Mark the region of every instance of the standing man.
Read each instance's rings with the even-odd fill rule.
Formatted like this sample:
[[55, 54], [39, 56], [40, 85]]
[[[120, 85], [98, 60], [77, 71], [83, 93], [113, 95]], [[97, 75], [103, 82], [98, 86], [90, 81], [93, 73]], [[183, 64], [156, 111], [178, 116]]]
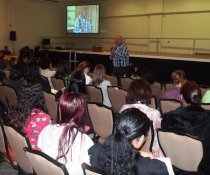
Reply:
[[129, 54], [128, 49], [124, 42], [123, 41], [123, 37], [121, 36], [116, 36], [115, 41], [115, 46], [112, 48], [110, 58], [112, 60], [113, 64], [113, 74], [118, 77], [122, 77], [127, 76], [129, 68]]

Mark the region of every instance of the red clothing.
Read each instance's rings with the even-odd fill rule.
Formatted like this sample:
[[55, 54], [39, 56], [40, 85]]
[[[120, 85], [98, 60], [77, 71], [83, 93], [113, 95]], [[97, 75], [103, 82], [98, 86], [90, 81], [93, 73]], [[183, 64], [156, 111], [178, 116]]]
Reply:
[[49, 115], [42, 112], [41, 110], [37, 109], [33, 109], [31, 115], [29, 116], [28, 117], [26, 121], [24, 131], [26, 135], [29, 139], [30, 143], [32, 147], [32, 149], [39, 150], [41, 150], [37, 147], [38, 139], [39, 135], [44, 128], [48, 125], [49, 125], [51, 120]]

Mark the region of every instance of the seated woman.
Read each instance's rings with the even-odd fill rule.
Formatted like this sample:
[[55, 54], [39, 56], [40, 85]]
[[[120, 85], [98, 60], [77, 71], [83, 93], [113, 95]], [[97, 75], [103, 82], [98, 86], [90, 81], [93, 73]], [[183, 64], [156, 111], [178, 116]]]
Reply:
[[[28, 137], [33, 149], [38, 149], [37, 146], [38, 136], [42, 129], [50, 123], [50, 116], [45, 112], [47, 111], [45, 106], [42, 87], [40, 83], [39, 82], [39, 78], [35, 72], [33, 70], [34, 67], [31, 67], [29, 64], [28, 69], [31, 69], [26, 72], [25, 78], [26, 80], [24, 84], [22, 84], [18, 92], [18, 107], [11, 112], [9, 114], [10, 123], [22, 130]], [[37, 73], [39, 73], [37, 67]], [[32, 72], [36, 74], [31, 74]]]
[[[154, 129], [160, 128], [161, 122], [161, 116], [159, 111], [155, 109], [153, 109], [148, 106], [151, 102], [151, 97], [152, 97], [150, 84], [145, 80], [141, 79], [142, 80], [135, 80], [130, 84], [127, 95], [126, 100], [127, 104], [123, 105], [120, 111], [121, 112], [126, 109], [129, 108], [133, 108], [131, 107], [137, 108], [141, 111], [145, 113], [148, 117], [149, 119], [153, 121], [153, 125]], [[162, 152], [160, 150], [157, 138], [157, 134], [155, 130], [154, 135], [154, 140], [152, 150], [156, 155], [157, 156], [162, 156]]]
[[51, 80], [51, 76], [52, 78], [55, 74], [56, 72], [57, 71], [53, 70], [50, 69], [51, 65], [50, 60], [47, 58], [42, 58], [40, 61], [40, 68], [39, 72], [40, 70], [40, 75], [46, 77], [48, 80], [49, 84], [52, 90], [53, 88], [52, 82]]
[[163, 94], [163, 98], [166, 99], [172, 99], [181, 100], [180, 91], [180, 89], [182, 86], [186, 81], [186, 73], [182, 70], [177, 70], [171, 73], [171, 78], [173, 82], [174, 87], [168, 90]]
[[17, 93], [20, 88], [20, 87], [23, 83], [23, 77], [24, 73], [22, 67], [19, 65], [14, 65], [10, 73], [9, 79], [6, 81], [6, 85], [7, 85], [15, 89], [16, 93]]
[[112, 85], [111, 84], [110, 81], [106, 80], [105, 77], [106, 73], [106, 69], [105, 69], [104, 65], [100, 64], [97, 64], [94, 69], [93, 80], [92, 84], [97, 86], [97, 87], [101, 88], [103, 96], [103, 104], [109, 107], [111, 107], [111, 103], [109, 99], [108, 94], [107, 87]]
[[58, 78], [63, 79], [63, 80], [65, 84], [65, 86], [67, 86], [70, 80], [70, 66], [69, 61], [62, 59], [58, 61], [57, 65], [56, 74], [55, 72], [55, 77]]
[[67, 171], [68, 169], [69, 174], [76, 175], [83, 175], [83, 171], [81, 165], [84, 162], [89, 163], [88, 149], [94, 144], [90, 137], [83, 133], [85, 126], [84, 114], [85, 110], [85, 102], [81, 95], [74, 93], [68, 92], [61, 96], [57, 106], [57, 114], [58, 114], [57, 118], [58, 124], [51, 124], [44, 128], [41, 133], [38, 140], [38, 146], [42, 151], [58, 161], [66, 165]]
[[108, 137], [103, 145], [97, 144], [90, 148], [89, 152], [90, 156], [90, 162], [92, 166], [99, 168], [105, 171], [106, 174], [113, 175], [143, 175], [147, 174], [160, 175], [164, 175], [168, 174], [166, 166], [164, 163], [156, 159], [150, 159], [152, 158], [142, 156], [139, 150], [145, 141], [145, 139], [149, 130], [150, 125], [150, 121], [146, 114], [135, 108], [131, 108], [123, 111], [120, 115], [117, 124], [116, 129], [116, 133]]
[[180, 90], [181, 95], [183, 104], [183, 106], [176, 109], [176, 110], [163, 114], [163, 119], [161, 125], [162, 128], [169, 131], [173, 132], [189, 134], [195, 136], [202, 138], [204, 138], [204, 156], [200, 164], [199, 168], [199, 172], [201, 172], [205, 174], [209, 174], [210, 170], [209, 161], [210, 163], [210, 111], [206, 111], [200, 106], [201, 98], [201, 90], [199, 86], [196, 82], [191, 81], [187, 81], [187, 82], [183, 84]]
[[90, 70], [90, 63], [87, 61], [82, 61], [77, 67], [76, 71], [82, 71], [84, 73], [85, 77], [85, 84], [87, 85], [92, 83], [92, 79], [88, 74]]

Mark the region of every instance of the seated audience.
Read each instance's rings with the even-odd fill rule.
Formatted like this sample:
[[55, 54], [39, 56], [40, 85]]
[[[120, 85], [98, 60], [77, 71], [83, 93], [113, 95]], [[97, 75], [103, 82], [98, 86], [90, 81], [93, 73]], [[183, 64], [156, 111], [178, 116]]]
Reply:
[[129, 77], [133, 79], [140, 79], [141, 77], [140, 76], [140, 72], [137, 64], [136, 66], [134, 63], [130, 63], [130, 69], [128, 73], [128, 77]]
[[77, 67], [76, 71], [80, 71], [84, 72], [86, 85], [89, 84], [93, 83], [92, 82], [92, 79], [88, 74], [90, 70], [90, 63], [87, 61], [82, 61]]
[[58, 61], [57, 65], [56, 74], [55, 72], [55, 77], [58, 78], [63, 79], [63, 80], [65, 84], [65, 86], [67, 86], [70, 80], [70, 65], [68, 61], [63, 59], [62, 59]]
[[[126, 103], [128, 104], [123, 105], [120, 111], [121, 112], [126, 109], [129, 108], [137, 108], [141, 111], [145, 113], [148, 117], [149, 119], [153, 121], [153, 125], [154, 129], [160, 128], [161, 124], [161, 116], [159, 111], [155, 109], [153, 109], [148, 106], [151, 102], [151, 96], [152, 98], [151, 89], [149, 83], [145, 80], [141, 79], [141, 80], [136, 79], [130, 84], [127, 95], [126, 99]], [[162, 156], [162, 152], [160, 150], [157, 138], [157, 134], [155, 130], [154, 135], [154, 140], [152, 149], [153, 153], [157, 156]]]
[[9, 51], [9, 47], [8, 46], [4, 46], [3, 55], [10, 55], [12, 53]]
[[108, 94], [107, 87], [112, 85], [111, 84], [110, 81], [106, 80], [105, 77], [106, 73], [106, 69], [105, 69], [104, 65], [100, 64], [97, 64], [94, 69], [93, 80], [92, 84], [97, 86], [97, 87], [101, 88], [103, 96], [103, 104], [109, 107], [111, 107], [111, 103], [109, 99]]
[[203, 139], [204, 139], [204, 155], [199, 167], [199, 171], [200, 173], [209, 174], [210, 170], [210, 165], [209, 167], [210, 159], [210, 113], [209, 111], [205, 111], [200, 105], [201, 99], [201, 90], [199, 86], [196, 82], [191, 81], [187, 81], [187, 82], [183, 84], [180, 90], [181, 96], [182, 98], [183, 106], [176, 109], [176, 110], [163, 114], [163, 119], [161, 125], [162, 128], [172, 132], [188, 134], [199, 137]]
[[174, 87], [168, 90], [163, 94], [163, 98], [166, 99], [172, 99], [181, 100], [180, 93], [180, 89], [182, 86], [186, 81], [186, 73], [182, 70], [177, 70], [173, 72], [172, 71], [171, 78], [173, 82]]
[[165, 164], [159, 160], [155, 159], [151, 159], [150, 157], [146, 157], [146, 153], [143, 154], [140, 150], [141, 147], [145, 141], [150, 125], [150, 121], [146, 114], [135, 108], [125, 109], [120, 115], [116, 127], [116, 132], [112, 135], [108, 137], [103, 145], [99, 144], [95, 144], [94, 146], [89, 149], [90, 161], [91, 165], [98, 168], [104, 170], [106, 174], [113, 175], [144, 175], [148, 174], [159, 175], [167, 175], [168, 173], [167, 169]]
[[15, 89], [16, 93], [17, 93], [20, 87], [23, 83], [23, 79], [24, 73], [22, 67], [19, 65], [14, 65], [10, 73], [9, 79], [6, 81], [6, 85], [7, 85]]
[[4, 59], [3, 50], [0, 50], [0, 61], [2, 61], [4, 60], [3, 57]]
[[153, 71], [151, 69], [147, 68], [146, 68], [142, 70], [141, 75], [142, 73], [142, 78], [148, 81], [150, 85], [151, 89], [152, 95], [156, 97], [157, 103], [158, 109], [160, 105], [159, 106], [159, 101], [162, 97], [162, 94], [161, 89], [154, 84], [155, 83]]
[[69, 174], [76, 175], [83, 175], [83, 171], [81, 165], [84, 162], [89, 163], [89, 159], [88, 150], [93, 144], [93, 142], [90, 137], [83, 133], [85, 126], [84, 116], [85, 108], [85, 102], [81, 95], [76, 93], [72, 93], [68, 92], [61, 96], [60, 100], [59, 100], [57, 108], [58, 112], [57, 120], [57, 124], [51, 124], [44, 128], [41, 133], [38, 140], [38, 146], [42, 151], [61, 163], [65, 164]]
[[42, 58], [40, 61], [40, 75], [46, 77], [48, 80], [49, 84], [52, 90], [53, 89], [52, 80], [51, 82], [51, 77], [52, 77], [55, 75], [56, 71], [52, 70], [50, 70], [50, 61], [46, 58]]

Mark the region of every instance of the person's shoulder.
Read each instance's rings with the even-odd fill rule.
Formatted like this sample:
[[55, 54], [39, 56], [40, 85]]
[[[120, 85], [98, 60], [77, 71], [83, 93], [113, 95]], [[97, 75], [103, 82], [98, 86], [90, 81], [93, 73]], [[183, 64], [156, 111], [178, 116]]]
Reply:
[[162, 161], [155, 159], [151, 159], [147, 157], [143, 157], [141, 155], [136, 163], [137, 165], [137, 174], [151, 174], [164, 175], [168, 175], [167, 167], [166, 167], [165, 163], [162, 162]]

